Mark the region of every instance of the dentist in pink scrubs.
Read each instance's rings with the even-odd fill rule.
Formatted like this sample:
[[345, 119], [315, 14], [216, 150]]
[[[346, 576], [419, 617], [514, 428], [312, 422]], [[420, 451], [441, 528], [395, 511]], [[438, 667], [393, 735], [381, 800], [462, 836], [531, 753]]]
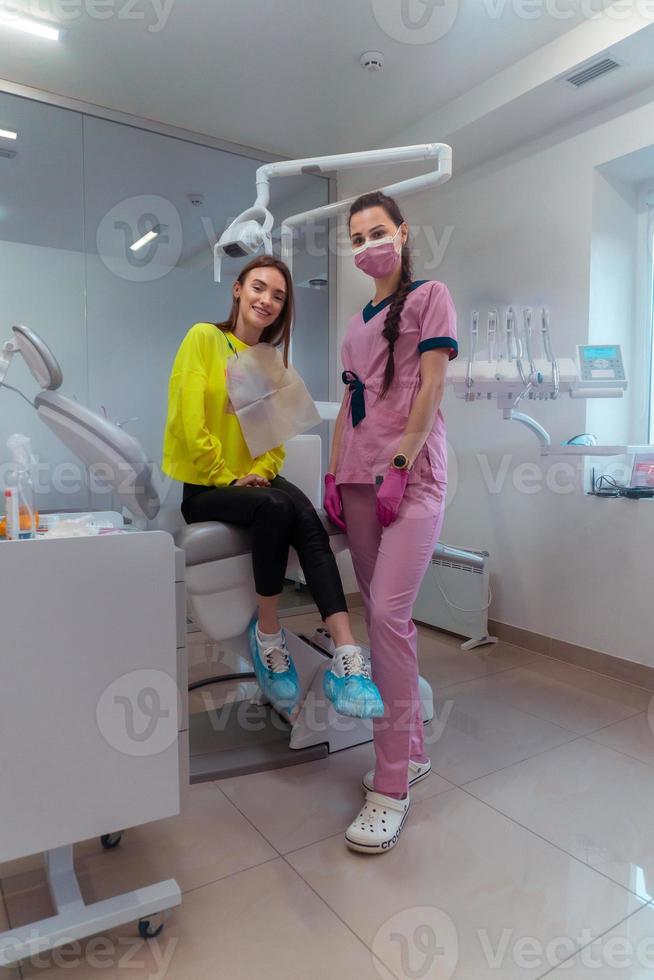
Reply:
[[417, 631], [412, 619], [413, 606], [442, 528], [447, 477], [446, 432], [441, 407], [448, 361], [458, 356], [456, 313], [448, 288], [438, 281], [414, 281], [408, 241], [409, 231], [396, 202], [378, 191], [359, 198], [351, 206], [349, 226], [355, 264], [374, 280], [375, 298], [350, 320], [341, 354], [346, 392], [336, 424], [329, 472], [325, 478], [325, 507], [332, 522], [347, 531], [355, 572], [363, 600], [370, 641], [373, 677], [385, 704], [385, 716], [374, 721], [375, 770], [364, 776], [365, 804], [346, 832], [346, 845], [364, 853], [384, 853], [396, 844], [410, 807], [410, 787], [428, 775], [432, 766], [425, 752], [418, 682]]

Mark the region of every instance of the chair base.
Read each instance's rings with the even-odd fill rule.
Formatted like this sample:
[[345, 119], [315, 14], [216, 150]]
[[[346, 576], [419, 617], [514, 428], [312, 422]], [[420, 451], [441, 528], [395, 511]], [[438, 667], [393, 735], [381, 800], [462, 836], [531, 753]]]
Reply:
[[[287, 646], [297, 668], [302, 691], [300, 708], [291, 719], [285, 709], [279, 709], [256, 698], [235, 702], [190, 716], [191, 782], [196, 783], [284, 767], [324, 758], [330, 753], [371, 741], [373, 736], [373, 721], [346, 717], [337, 714], [323, 692], [323, 676], [333, 660], [329, 652], [312, 644], [306, 636], [295, 634], [286, 629]], [[421, 677], [420, 688], [424, 723], [432, 720], [434, 714], [433, 695], [430, 685]], [[247, 636], [237, 638], [240, 655], [247, 658]], [[233, 640], [229, 649], [235, 649]]]

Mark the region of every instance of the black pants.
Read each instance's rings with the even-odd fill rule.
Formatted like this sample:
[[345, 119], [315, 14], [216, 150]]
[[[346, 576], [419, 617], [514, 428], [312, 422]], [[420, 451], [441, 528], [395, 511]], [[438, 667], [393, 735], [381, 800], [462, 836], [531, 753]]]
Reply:
[[309, 588], [323, 618], [347, 610], [340, 574], [329, 541], [329, 536], [309, 499], [300, 489], [279, 475], [272, 480], [270, 487], [210, 487], [185, 484], [182, 507], [183, 516], [188, 524], [209, 521], [218, 521], [252, 529], [252, 555], [256, 593], [265, 597], [278, 595], [282, 592], [290, 545], [295, 548]]

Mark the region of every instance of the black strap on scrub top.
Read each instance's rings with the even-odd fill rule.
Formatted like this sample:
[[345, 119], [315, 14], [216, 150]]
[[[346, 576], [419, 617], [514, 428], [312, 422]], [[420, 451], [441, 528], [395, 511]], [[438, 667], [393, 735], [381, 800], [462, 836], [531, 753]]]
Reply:
[[349, 389], [352, 394], [351, 405], [352, 426], [355, 427], [366, 417], [365, 398], [365, 385], [355, 372], [345, 370], [342, 374], [342, 380], [344, 384], [348, 385]]

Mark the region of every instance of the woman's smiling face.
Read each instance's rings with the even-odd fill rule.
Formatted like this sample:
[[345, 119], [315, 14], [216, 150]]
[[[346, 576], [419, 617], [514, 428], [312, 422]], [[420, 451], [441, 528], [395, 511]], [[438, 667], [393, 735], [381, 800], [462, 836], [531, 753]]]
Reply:
[[234, 286], [234, 297], [240, 300], [239, 313], [247, 325], [261, 331], [272, 325], [282, 313], [286, 299], [286, 285], [283, 274], [275, 268], [262, 266], [251, 271], [243, 284], [236, 282]]

